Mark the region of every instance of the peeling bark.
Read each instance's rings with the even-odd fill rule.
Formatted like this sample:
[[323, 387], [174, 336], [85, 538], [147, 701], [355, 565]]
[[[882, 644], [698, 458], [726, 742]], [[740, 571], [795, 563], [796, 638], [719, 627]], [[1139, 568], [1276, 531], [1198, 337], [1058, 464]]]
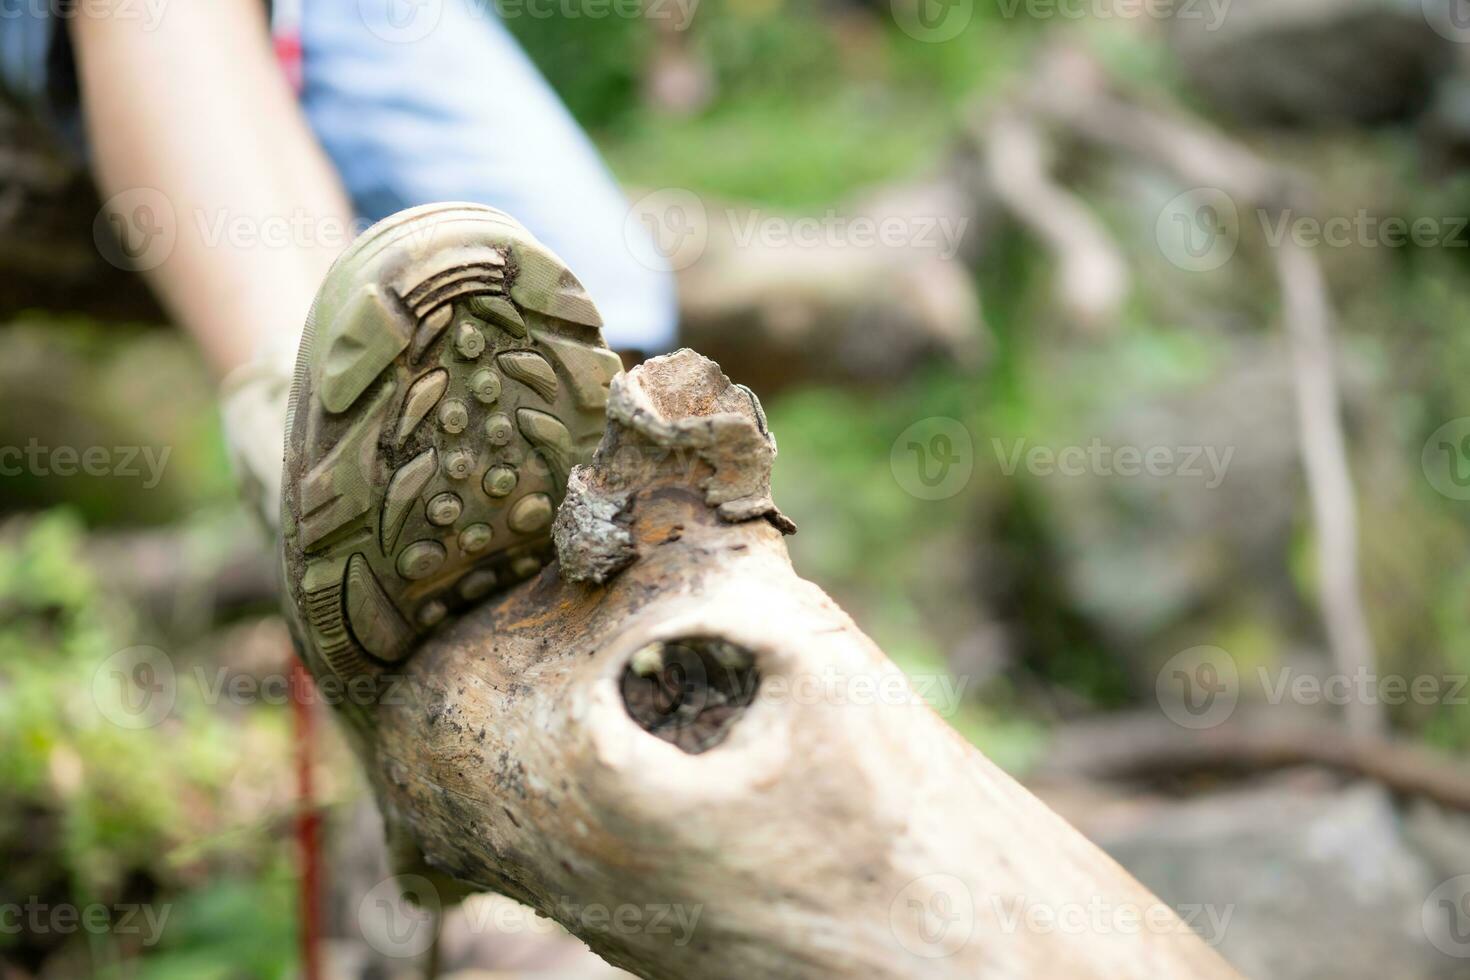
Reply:
[[776, 508], [770, 492], [770, 468], [777, 449], [757, 399], [746, 387], [732, 385], [714, 363], [685, 350], [669, 358], [653, 359], [639, 371], [637, 384], [624, 375], [613, 380], [608, 405], [609, 427], [592, 465], [576, 469], [554, 527], [562, 577], [571, 582], [602, 582], [638, 558], [638, 547], [629, 529], [636, 496], [654, 483], [698, 488], [721, 521], [733, 523], [764, 517], [785, 533], [795, 533], [795, 525]]

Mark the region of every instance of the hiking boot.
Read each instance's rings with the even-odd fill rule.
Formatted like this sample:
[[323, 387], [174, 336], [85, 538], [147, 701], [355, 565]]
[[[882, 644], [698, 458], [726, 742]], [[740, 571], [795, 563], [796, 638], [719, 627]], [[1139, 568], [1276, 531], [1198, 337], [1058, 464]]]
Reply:
[[535, 575], [552, 556], [549, 530], [572, 466], [589, 458], [602, 434], [609, 383], [622, 365], [601, 339], [599, 315], [583, 288], [561, 261], [515, 220], [487, 206], [454, 203], [425, 206], [396, 214], [365, 231], [334, 265], [317, 295], [299, 350], [288, 406], [281, 510], [285, 584], [298, 641], [318, 676], [326, 666], [343, 679], [376, 674], [408, 655], [421, 636], [476, 601]]

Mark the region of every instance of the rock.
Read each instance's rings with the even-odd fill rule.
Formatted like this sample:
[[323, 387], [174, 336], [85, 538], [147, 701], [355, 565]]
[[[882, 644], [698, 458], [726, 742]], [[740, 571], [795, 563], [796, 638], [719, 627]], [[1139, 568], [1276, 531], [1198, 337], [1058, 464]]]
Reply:
[[[1171, 345], [1130, 336], [1104, 348], [1071, 346], [1046, 353], [1035, 370], [1060, 396], [1051, 400], [1036, 432], [1008, 434], [995, 448], [1007, 458], [1024, 449], [1019, 476], [1030, 479], [1043, 502], [1048, 534], [1073, 603], [1117, 646], [1135, 650], [1202, 612], [1253, 593], [1280, 594], [1291, 590], [1282, 543], [1290, 536], [1300, 508], [1293, 397], [1284, 343], [1272, 337], [1214, 337], [1180, 334]], [[1038, 467], [1029, 462], [1031, 452], [1055, 453], [1055, 465]], [[1154, 474], [1143, 468], [1150, 453], [1155, 454]]]
[[1221, 9], [1201, 3], [1180, 5], [1169, 25], [1170, 44], [1198, 94], [1219, 111], [1250, 124], [1301, 126], [1382, 123], [1415, 116], [1427, 109], [1437, 82], [1451, 66], [1454, 43], [1430, 23], [1441, 0], [1232, 0]]
[[[592, 466], [578, 466], [571, 474], [564, 503], [552, 528], [562, 576], [569, 581], [602, 583], [639, 557], [630, 531], [633, 494], [648, 480], [671, 475], [684, 479], [703, 468], [709, 473], [702, 481], [704, 497], [724, 522], [733, 523], [764, 518], [787, 534], [795, 533], [796, 525], [782, 514], [771, 499], [770, 470], [777, 449], [758, 399], [746, 386], [732, 384], [714, 362], [687, 348], [646, 361], [636, 375], [622, 374], [612, 379], [607, 407], [608, 427]], [[666, 540], [678, 540], [681, 528], [672, 528]], [[685, 417], [694, 410], [707, 411], [706, 416]]]
[[793, 384], [813, 381], [880, 384], [906, 379], [923, 364], [938, 361], [975, 369], [985, 361], [989, 346], [975, 284], [966, 258], [983, 232], [968, 206], [968, 195], [947, 179], [935, 182], [876, 189], [846, 209], [802, 215], [712, 201], [688, 207], [680, 219], [695, 222], [688, 239], [699, 246], [671, 259], [680, 268], [681, 342], [717, 360], [731, 376], [743, 378], [762, 397]]
[[1441, 878], [1470, 872], [1470, 814], [1451, 811], [1419, 799], [1408, 806], [1403, 819], [1405, 835], [1430, 864], [1436, 876]]
[[1341, 790], [1321, 785], [1310, 791], [1299, 773], [1259, 784], [1255, 788], [1160, 804], [1142, 812], [1130, 828], [1115, 827], [1097, 841], [1165, 902], [1175, 907], [1205, 906], [1193, 924], [1246, 976], [1288, 980], [1330, 977], [1340, 980], [1416, 980], [1444, 976], [1448, 961], [1429, 944], [1420, 922], [1421, 907], [1439, 880], [1427, 862], [1404, 841], [1390, 798], [1381, 788], [1363, 782]]

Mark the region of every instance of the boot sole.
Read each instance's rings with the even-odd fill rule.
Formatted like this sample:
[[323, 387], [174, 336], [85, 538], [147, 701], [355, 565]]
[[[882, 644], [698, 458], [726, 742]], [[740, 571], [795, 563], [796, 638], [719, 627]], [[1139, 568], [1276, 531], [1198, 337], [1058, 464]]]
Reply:
[[588, 459], [602, 436], [608, 385], [622, 364], [601, 338], [599, 314], [570, 270], [521, 225], [499, 211], [470, 203], [411, 208], [368, 228], [338, 260], [320, 290], [303, 335], [289, 402], [282, 509], [285, 577], [303, 643], [342, 678], [378, 671], [407, 657], [421, 636], [473, 603], [537, 574], [551, 557], [550, 526], [572, 466]]

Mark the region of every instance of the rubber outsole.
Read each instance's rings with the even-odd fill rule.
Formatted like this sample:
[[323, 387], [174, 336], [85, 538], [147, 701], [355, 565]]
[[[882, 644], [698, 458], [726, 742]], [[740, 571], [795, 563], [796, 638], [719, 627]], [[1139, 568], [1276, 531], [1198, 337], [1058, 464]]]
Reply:
[[338, 260], [319, 292], [302, 340], [289, 402], [283, 499], [283, 564], [300, 640], [342, 678], [374, 672], [405, 659], [423, 635], [467, 606], [536, 574], [551, 557], [550, 525], [572, 466], [589, 458], [602, 435], [608, 385], [622, 364], [601, 338], [599, 314], [571, 271], [514, 219], [484, 206], [448, 203], [403, 211], [368, 229]]

